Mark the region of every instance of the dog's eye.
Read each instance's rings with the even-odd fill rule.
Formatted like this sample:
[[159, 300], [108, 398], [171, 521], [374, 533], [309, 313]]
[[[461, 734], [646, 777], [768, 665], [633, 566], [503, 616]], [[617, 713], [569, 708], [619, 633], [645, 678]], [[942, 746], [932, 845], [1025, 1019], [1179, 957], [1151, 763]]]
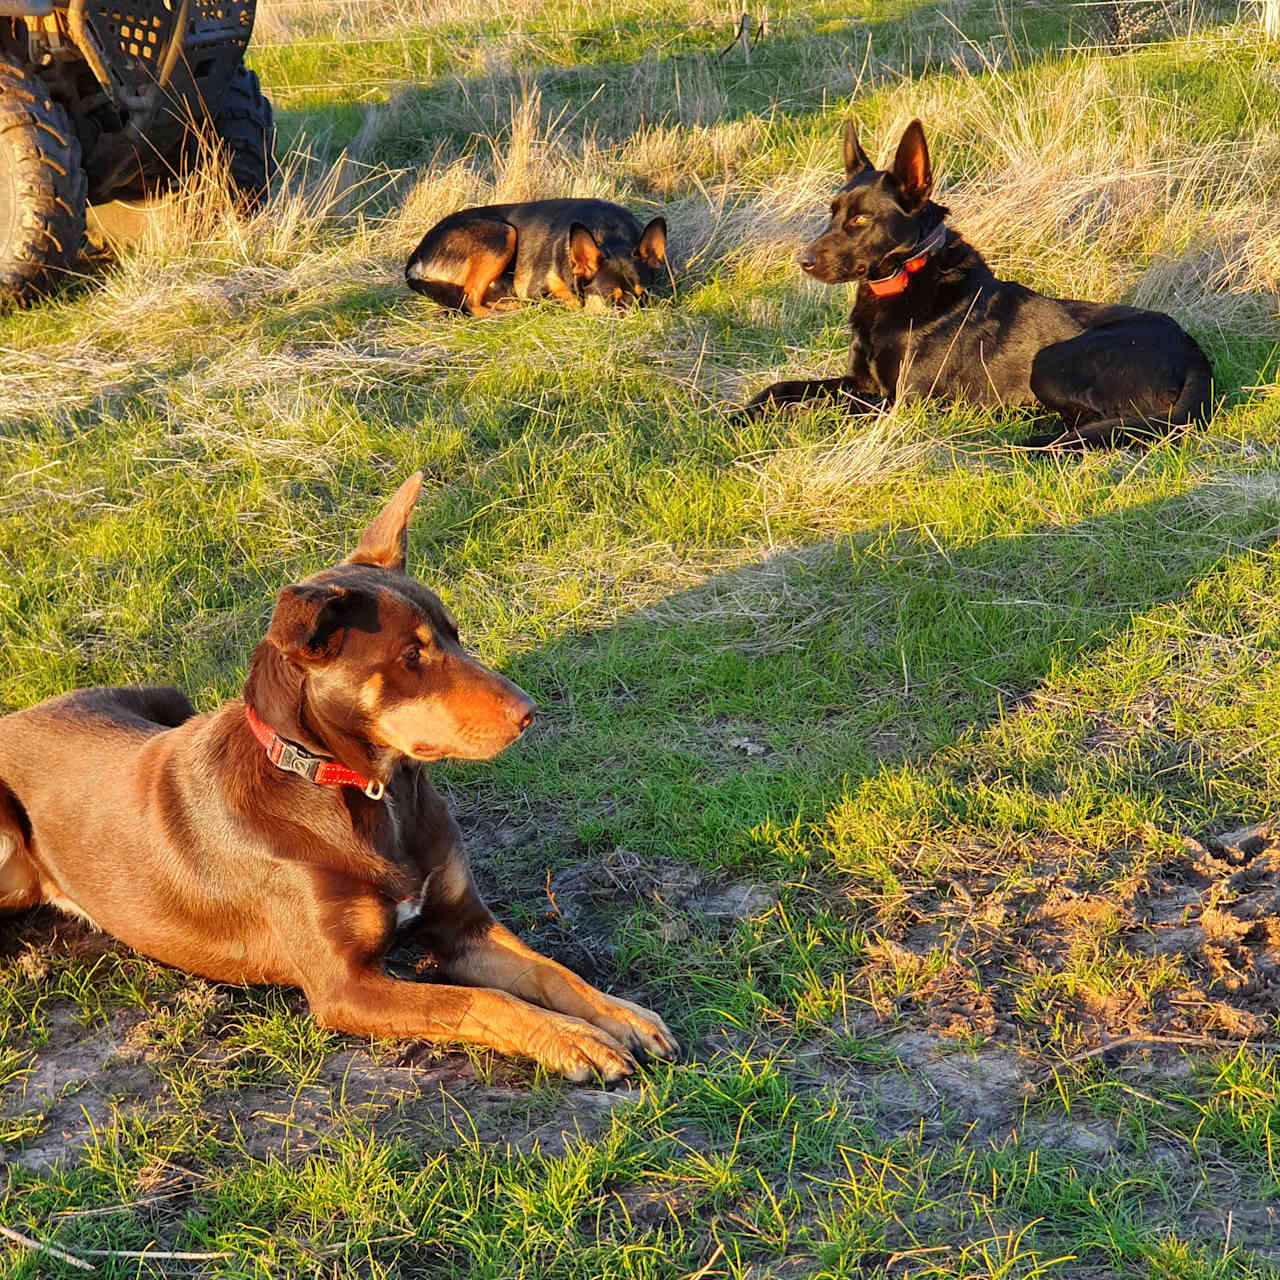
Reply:
[[412, 670], [417, 668], [420, 663], [421, 652], [419, 646], [415, 644], [407, 647], [402, 654], [401, 659], [405, 666]]
[[866, 225], [871, 221], [867, 214], [859, 214], [850, 219], [847, 225], [856, 227]]

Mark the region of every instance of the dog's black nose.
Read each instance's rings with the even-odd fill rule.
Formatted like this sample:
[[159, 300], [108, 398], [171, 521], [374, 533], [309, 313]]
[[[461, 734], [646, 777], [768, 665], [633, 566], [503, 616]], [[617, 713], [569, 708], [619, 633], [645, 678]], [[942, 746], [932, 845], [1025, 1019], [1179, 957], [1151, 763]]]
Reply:
[[526, 730], [533, 721], [536, 709], [534, 704], [529, 699], [519, 699], [511, 704], [508, 709], [508, 714], [518, 727], [519, 732]]

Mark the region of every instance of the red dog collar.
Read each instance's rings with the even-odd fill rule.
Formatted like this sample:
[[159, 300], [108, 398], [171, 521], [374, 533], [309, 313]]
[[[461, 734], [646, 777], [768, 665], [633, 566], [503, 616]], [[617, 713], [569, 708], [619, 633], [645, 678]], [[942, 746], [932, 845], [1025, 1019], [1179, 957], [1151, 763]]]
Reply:
[[934, 250], [939, 247], [945, 240], [946, 231], [945, 224], [940, 224], [928, 238], [919, 244], [913, 256], [904, 261], [894, 273], [878, 279], [867, 278], [866, 283], [873, 296], [880, 298], [896, 295], [906, 289], [911, 276], [923, 268]]
[[381, 782], [373, 781], [334, 761], [313, 754], [280, 737], [257, 717], [252, 708], [246, 704], [245, 709], [247, 722], [255, 738], [265, 749], [270, 762], [283, 771], [294, 773], [318, 785], [348, 785], [358, 787], [369, 798], [376, 800], [383, 798], [385, 788]]

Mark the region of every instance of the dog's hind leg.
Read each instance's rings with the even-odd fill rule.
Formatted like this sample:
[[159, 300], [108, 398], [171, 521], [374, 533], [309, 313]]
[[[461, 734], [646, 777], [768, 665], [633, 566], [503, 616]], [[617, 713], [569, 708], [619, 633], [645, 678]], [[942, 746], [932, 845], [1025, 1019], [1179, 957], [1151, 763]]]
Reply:
[[1041, 404], [1064, 418], [1061, 431], [1040, 433], [1023, 442], [1023, 447], [1075, 449], [1149, 444], [1175, 430], [1204, 420], [1210, 403], [1212, 370], [1200, 349], [1170, 318], [1150, 313], [1084, 332], [1078, 337], [1043, 348], [1033, 359], [1029, 386]]
[[889, 407], [889, 402], [882, 397], [866, 394], [863, 380], [846, 376], [826, 379], [807, 379], [783, 381], [771, 385], [753, 397], [746, 406], [734, 412], [731, 417], [738, 420], [751, 420], [770, 408], [816, 402], [835, 404], [843, 411], [852, 414], [864, 414], [882, 411]]
[[430, 298], [448, 310], [462, 310], [465, 298], [462, 286], [433, 280], [419, 278], [407, 275], [408, 284], [413, 290]]
[[444, 231], [434, 238], [429, 235], [410, 260], [406, 268], [406, 280], [410, 287], [451, 309], [461, 309], [474, 316], [489, 315], [491, 310], [485, 300], [490, 288], [509, 267], [516, 252], [517, 232], [509, 223], [488, 219], [477, 219]]
[[1068, 452], [1082, 452], [1091, 448], [1125, 447], [1150, 445], [1177, 429], [1164, 421], [1146, 422], [1139, 419], [1116, 418], [1088, 423], [1059, 430], [1036, 433], [1019, 443], [1016, 447], [1029, 450], [1050, 450]]

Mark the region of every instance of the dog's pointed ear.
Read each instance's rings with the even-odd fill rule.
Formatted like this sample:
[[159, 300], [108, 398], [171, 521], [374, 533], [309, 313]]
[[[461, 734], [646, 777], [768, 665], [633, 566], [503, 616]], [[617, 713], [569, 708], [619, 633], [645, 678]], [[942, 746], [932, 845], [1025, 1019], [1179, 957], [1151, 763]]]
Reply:
[[898, 146], [892, 173], [910, 209], [919, 208], [928, 198], [933, 188], [933, 178], [927, 144], [921, 123], [917, 118], [909, 124]]
[[634, 256], [648, 267], [657, 268], [665, 259], [667, 235], [667, 226], [664, 217], [658, 216], [651, 220], [644, 230], [634, 250]]
[[423, 486], [423, 473], [419, 470], [405, 480], [394, 495], [362, 533], [355, 549], [343, 562], [347, 564], [368, 564], [402, 572], [406, 563], [407, 529], [414, 505]]
[[598, 273], [600, 262], [600, 248], [590, 230], [581, 223], [573, 222], [569, 232], [569, 261], [573, 275], [581, 280], [590, 281]]
[[860, 146], [856, 134], [856, 130], [853, 120], [845, 122], [843, 145], [843, 158], [846, 177], [851, 178], [856, 174], [873, 167], [870, 160]]
[[353, 603], [353, 591], [330, 584], [301, 583], [286, 587], [279, 593], [265, 638], [288, 659], [304, 664], [314, 664], [335, 656], [341, 646], [344, 618]]

